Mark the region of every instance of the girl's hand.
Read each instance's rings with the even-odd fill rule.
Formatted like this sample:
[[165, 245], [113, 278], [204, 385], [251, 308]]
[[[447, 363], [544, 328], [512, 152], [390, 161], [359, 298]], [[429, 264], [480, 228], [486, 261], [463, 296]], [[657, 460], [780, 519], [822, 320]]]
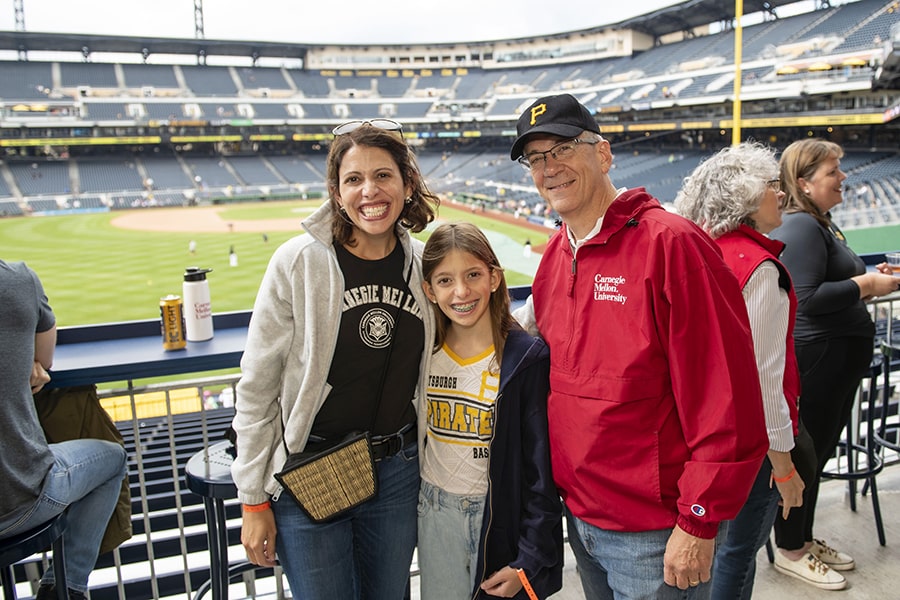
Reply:
[[480, 588], [489, 594], [494, 596], [510, 598], [516, 595], [522, 588], [522, 584], [519, 579], [516, 570], [509, 566], [507, 566], [494, 573], [481, 584]]

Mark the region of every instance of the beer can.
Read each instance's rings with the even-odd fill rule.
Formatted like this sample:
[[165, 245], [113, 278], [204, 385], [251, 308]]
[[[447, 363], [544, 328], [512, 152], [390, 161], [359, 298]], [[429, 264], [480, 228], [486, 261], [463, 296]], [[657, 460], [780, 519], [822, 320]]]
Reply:
[[160, 299], [161, 331], [163, 342], [163, 347], [166, 351], [182, 349], [186, 347], [185, 327], [183, 309], [183, 303], [181, 297], [177, 295], [169, 295]]

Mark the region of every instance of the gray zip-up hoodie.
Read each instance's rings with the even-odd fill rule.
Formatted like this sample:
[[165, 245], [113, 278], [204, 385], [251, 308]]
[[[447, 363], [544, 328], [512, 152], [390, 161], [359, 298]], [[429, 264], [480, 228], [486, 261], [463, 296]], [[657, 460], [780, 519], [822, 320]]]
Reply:
[[[287, 457], [285, 445], [294, 453], [303, 449], [318, 411], [331, 391], [327, 381], [337, 339], [341, 315], [344, 281], [332, 243], [332, 219], [336, 217], [327, 202], [302, 223], [307, 233], [290, 239], [277, 249], [270, 261], [258, 292], [250, 322], [247, 341], [241, 363], [242, 376], [237, 386], [236, 413], [233, 422], [238, 441], [238, 452], [231, 469], [241, 503], [253, 505], [265, 502], [281, 488], [274, 476], [282, 467]], [[425, 394], [429, 359], [434, 337], [434, 318], [422, 288], [421, 256], [424, 245], [398, 223], [396, 231], [405, 255], [404, 271], [414, 259], [409, 286], [423, 316], [425, 340], [416, 397], [412, 400], [417, 408]], [[419, 426], [420, 447], [424, 428]], [[425, 417], [419, 410], [418, 421]]]

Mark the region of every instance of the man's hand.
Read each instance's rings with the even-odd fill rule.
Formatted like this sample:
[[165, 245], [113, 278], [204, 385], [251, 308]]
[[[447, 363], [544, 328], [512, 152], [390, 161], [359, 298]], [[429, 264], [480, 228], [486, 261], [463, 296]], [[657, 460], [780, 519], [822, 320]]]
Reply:
[[666, 584], [683, 590], [709, 581], [711, 577], [711, 569], [715, 548], [715, 539], [705, 539], [696, 537], [689, 534], [676, 525], [667, 543], [664, 559], [664, 580]]
[[40, 362], [34, 359], [32, 371], [30, 377], [30, 383], [32, 394], [35, 394], [41, 390], [51, 379], [49, 374]]

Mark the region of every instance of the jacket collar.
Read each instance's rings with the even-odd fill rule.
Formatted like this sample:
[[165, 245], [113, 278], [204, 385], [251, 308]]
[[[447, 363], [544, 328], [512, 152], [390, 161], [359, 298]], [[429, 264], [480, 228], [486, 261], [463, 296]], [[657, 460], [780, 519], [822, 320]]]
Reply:
[[516, 373], [545, 356], [549, 357], [549, 352], [544, 342], [538, 338], [533, 337], [523, 330], [513, 327], [508, 334], [504, 347], [501, 368], [501, 377], [499, 389], [503, 390], [508, 382]]
[[742, 236], [750, 239], [762, 247], [776, 257], [779, 257], [785, 246], [784, 242], [770, 238], [752, 228], [742, 223], [737, 229], [725, 234], [720, 237], [735, 237]]
[[[603, 217], [603, 222], [600, 231], [586, 243], [595, 242], [604, 243], [608, 241], [611, 236], [627, 226], [636, 225], [646, 212], [657, 209], [664, 210], [658, 200], [653, 197], [642, 187], [638, 187], [621, 192], [610, 205]], [[568, 236], [568, 231], [564, 231], [564, 235]]]

